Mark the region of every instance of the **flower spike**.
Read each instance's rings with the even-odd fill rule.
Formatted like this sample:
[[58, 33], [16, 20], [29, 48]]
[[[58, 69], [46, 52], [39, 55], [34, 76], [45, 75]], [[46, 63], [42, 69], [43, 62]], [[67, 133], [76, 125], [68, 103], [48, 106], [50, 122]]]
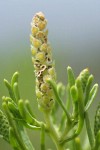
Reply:
[[37, 14], [33, 17], [31, 25], [31, 32], [30, 39], [31, 43], [32, 61], [34, 65], [36, 80], [36, 94], [39, 106], [41, 108], [44, 110], [51, 110], [54, 103], [53, 92], [51, 87], [49, 83], [47, 83], [47, 80], [50, 79], [56, 80], [56, 75], [54, 65], [54, 63], [52, 59], [51, 47], [50, 46], [48, 43], [48, 41], [47, 37], [48, 31], [46, 30], [47, 20], [45, 18], [44, 14], [41, 12], [37, 13], [35, 13]]

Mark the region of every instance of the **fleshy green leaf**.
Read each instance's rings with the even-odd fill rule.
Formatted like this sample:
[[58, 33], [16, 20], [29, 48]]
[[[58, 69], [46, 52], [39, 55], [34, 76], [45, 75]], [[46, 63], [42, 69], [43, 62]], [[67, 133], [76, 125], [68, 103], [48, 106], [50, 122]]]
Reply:
[[72, 98], [74, 101], [75, 103], [78, 99], [78, 91], [76, 86], [74, 84], [71, 88], [71, 90], [70, 90]]
[[49, 78], [48, 83], [50, 83], [51, 87], [52, 86], [55, 97], [57, 101], [60, 105], [65, 113], [69, 122], [71, 122], [71, 119], [69, 113], [68, 113], [66, 108], [63, 102], [60, 98], [57, 91], [57, 87], [55, 82], [50, 79]]
[[13, 88], [14, 83], [17, 82], [18, 82], [19, 73], [17, 72], [15, 72], [12, 77], [11, 81], [11, 85]]
[[8, 133], [10, 133], [9, 137], [10, 139], [10, 143], [14, 150], [21, 150], [18, 143], [17, 142], [14, 132], [13, 128], [10, 127], [10, 132]]
[[98, 84], [95, 84], [91, 90], [89, 94], [89, 99], [85, 107], [85, 111], [87, 111], [95, 98], [98, 88]]
[[67, 68], [68, 81], [68, 83], [70, 87], [74, 85], [75, 83], [75, 79], [73, 71], [71, 67], [69, 65]]
[[24, 101], [23, 100], [19, 100], [18, 102], [18, 106], [19, 110], [20, 113], [23, 118], [23, 120], [24, 118], [26, 122], [30, 124], [34, 124], [35, 120], [34, 119], [29, 113], [25, 107]]
[[17, 102], [20, 98], [20, 96], [18, 87], [18, 83], [16, 81], [13, 85], [13, 89], [16, 100]]
[[8, 90], [9, 94], [13, 101], [14, 99], [15, 101], [15, 97], [11, 86], [9, 82], [5, 79], [4, 78], [4, 82]]
[[92, 83], [94, 78], [93, 75], [90, 75], [87, 82], [86, 86], [85, 97], [84, 104], [86, 105], [88, 101], [89, 97], [89, 95], [91, 88]]
[[10, 128], [8, 120], [3, 112], [0, 110], [0, 134], [2, 138], [8, 142], [9, 142], [9, 126]]
[[97, 135], [97, 134], [100, 129], [100, 102], [99, 104], [96, 111], [94, 125], [94, 133], [96, 137]]

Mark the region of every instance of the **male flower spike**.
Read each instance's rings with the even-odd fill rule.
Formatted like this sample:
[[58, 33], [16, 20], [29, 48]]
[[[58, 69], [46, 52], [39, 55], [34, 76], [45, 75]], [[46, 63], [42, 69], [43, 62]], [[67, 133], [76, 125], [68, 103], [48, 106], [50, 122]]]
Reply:
[[50, 45], [49, 46], [47, 37], [48, 33], [48, 30], [46, 29], [47, 21], [45, 18], [44, 14], [41, 12], [37, 13], [36, 14], [33, 18], [31, 24], [31, 32], [30, 39], [31, 43], [32, 61], [34, 65], [35, 74], [36, 80], [36, 94], [38, 103], [40, 108], [42, 108], [44, 110], [51, 110], [54, 103], [54, 100], [53, 91], [51, 87], [47, 81], [49, 79], [56, 80], [56, 75], [54, 65], [54, 63], [52, 59], [52, 55]]

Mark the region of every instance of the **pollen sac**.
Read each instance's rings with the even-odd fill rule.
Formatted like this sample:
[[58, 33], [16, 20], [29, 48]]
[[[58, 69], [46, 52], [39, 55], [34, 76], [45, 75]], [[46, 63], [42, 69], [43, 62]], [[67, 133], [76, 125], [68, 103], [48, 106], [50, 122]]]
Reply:
[[38, 23], [38, 26], [40, 30], [44, 30], [46, 26], [47, 23], [46, 20], [44, 21], [42, 21]]
[[37, 14], [36, 12], [35, 18], [38, 18], [43, 21], [45, 20], [45, 17], [43, 13], [42, 12], [38, 12]]
[[43, 62], [45, 59], [45, 54], [42, 52], [40, 52], [36, 54], [36, 59], [40, 61], [41, 62]]
[[55, 70], [53, 66], [52, 68], [48, 69], [48, 71], [49, 75], [50, 75], [54, 78], [56, 78]]
[[40, 48], [40, 50], [45, 52], [46, 54], [47, 50], [47, 46], [48, 47], [47, 43], [43, 43]]
[[52, 105], [54, 103], [54, 99], [52, 97], [44, 96], [43, 99], [43, 104], [46, 104], [46, 108], [49, 109]]
[[39, 31], [36, 35], [36, 38], [40, 39], [41, 41], [45, 35], [43, 31]]
[[33, 38], [33, 41], [32, 41], [35, 48], [39, 48], [41, 46], [42, 42], [39, 40], [35, 38]]
[[49, 89], [49, 85], [47, 83], [43, 83], [42, 85], [41, 83], [41, 91], [46, 93], [46, 91], [47, 93]]
[[54, 98], [53, 91], [51, 87], [47, 82], [48, 79], [51, 79], [56, 80], [55, 66], [52, 59], [52, 54], [50, 45], [48, 41], [48, 30], [46, 29], [47, 21], [45, 18], [44, 14], [41, 12], [37, 13], [35, 13], [37, 14], [33, 17], [31, 25], [31, 32], [32, 32], [30, 36], [31, 47], [32, 57], [32, 61], [34, 66], [34, 70], [36, 79], [36, 92], [37, 100], [40, 108], [41, 106], [42, 110], [51, 110], [53, 106], [54, 102]]
[[44, 75], [43, 80], [45, 83], [50, 79], [51, 79], [51, 75], [47, 74], [49, 75]]
[[35, 56], [37, 52], [37, 49], [35, 47], [31, 46], [31, 51], [33, 56]]
[[38, 32], [39, 31], [38, 27], [34, 26], [31, 28], [32, 35], [35, 36]]
[[42, 98], [43, 95], [42, 92], [41, 93], [38, 89], [36, 92], [37, 99], [38, 97], [39, 99]]

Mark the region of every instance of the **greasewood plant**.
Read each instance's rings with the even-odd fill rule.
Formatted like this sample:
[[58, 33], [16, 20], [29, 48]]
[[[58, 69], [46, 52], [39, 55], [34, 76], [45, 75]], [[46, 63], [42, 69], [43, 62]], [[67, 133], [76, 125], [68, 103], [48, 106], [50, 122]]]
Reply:
[[[0, 110], [0, 137], [10, 144], [14, 150], [35, 150], [34, 143], [31, 143], [28, 134], [27, 136], [26, 127], [34, 131], [40, 132], [40, 150], [46, 150], [49, 148], [45, 141], [45, 134], [48, 134], [55, 145], [55, 149], [60, 150], [99, 150], [100, 146], [100, 104], [98, 107], [95, 114], [94, 123], [94, 127], [91, 127], [90, 118], [88, 114], [88, 111], [91, 105], [95, 98], [98, 88], [98, 84], [92, 85], [94, 77], [87, 68], [81, 71], [79, 75], [76, 78], [71, 67], [67, 66], [67, 73], [68, 81], [67, 85], [63, 85], [61, 82], [57, 82], [56, 75], [55, 67], [55, 63], [52, 57], [52, 50], [48, 40], [48, 30], [46, 29], [47, 21], [43, 13], [39, 12], [40, 13], [36, 13], [32, 20], [31, 25], [31, 32], [30, 39], [31, 45], [32, 61], [34, 68], [35, 77], [36, 83], [35, 87], [36, 96], [38, 104], [38, 108], [43, 114], [45, 121], [39, 121], [37, 117], [35, 116], [29, 101], [30, 100], [23, 100], [20, 96], [18, 86], [18, 79], [19, 73], [15, 72], [12, 77], [11, 82], [8, 82], [5, 78], [4, 81], [9, 93], [9, 97], [5, 96], [2, 97], [3, 103], [2, 101], [2, 106], [3, 110]], [[81, 137], [79, 136], [85, 124], [86, 129], [89, 142], [88, 141], [85, 147], [81, 141]], [[62, 109], [62, 114], [60, 114], [59, 124], [57, 118], [58, 109]], [[66, 100], [66, 104], [64, 99], [65, 97], [64, 92], [67, 96]]]

